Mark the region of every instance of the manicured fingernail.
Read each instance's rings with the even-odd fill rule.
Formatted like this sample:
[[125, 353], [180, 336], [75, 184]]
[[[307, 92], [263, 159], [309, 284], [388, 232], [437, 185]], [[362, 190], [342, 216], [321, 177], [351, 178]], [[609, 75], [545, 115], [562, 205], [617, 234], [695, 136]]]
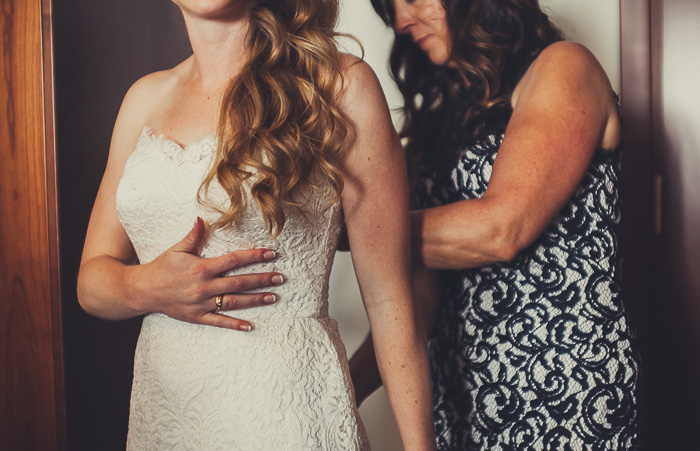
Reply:
[[268, 260], [271, 259], [275, 258], [276, 254], [274, 251], [269, 250], [265, 252], [264, 251], [263, 257]]
[[274, 275], [271, 279], [271, 281], [272, 283], [277, 285], [282, 283], [284, 280], [282, 276], [280, 275]]
[[271, 304], [275, 302], [276, 300], [276, 296], [273, 294], [268, 294], [263, 297], [263, 301], [268, 304]]
[[252, 325], [248, 324], [243, 324], [239, 326], [239, 330], [246, 332], [248, 332], [252, 330]]

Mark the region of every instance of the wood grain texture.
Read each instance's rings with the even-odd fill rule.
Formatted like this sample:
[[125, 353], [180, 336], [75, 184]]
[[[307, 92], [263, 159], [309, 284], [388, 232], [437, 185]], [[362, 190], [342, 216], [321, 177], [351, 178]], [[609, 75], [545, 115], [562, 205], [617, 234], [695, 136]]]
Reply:
[[61, 449], [59, 428], [62, 421], [57, 414], [57, 401], [61, 401], [62, 369], [60, 345], [55, 345], [55, 339], [61, 340], [55, 314], [60, 309], [58, 285], [55, 172], [47, 178], [48, 172], [53, 171], [53, 158], [47, 161], [47, 133], [52, 134], [54, 130], [45, 127], [45, 113], [53, 108], [45, 102], [53, 97], [44, 87], [42, 0], [1, 0], [0, 5], [0, 124], [0, 305], [0, 430], [0, 450], [48, 449]]
[[46, 160], [47, 214], [47, 238], [49, 263], [51, 295], [52, 333], [54, 364], [53, 369], [56, 424], [56, 450], [65, 450], [67, 446], [65, 391], [63, 347], [64, 347], [63, 332], [60, 259], [59, 246], [59, 229], [57, 164], [55, 128], [54, 56], [53, 25], [53, 0], [41, 0], [42, 14], [42, 59], [44, 106], [44, 145]]

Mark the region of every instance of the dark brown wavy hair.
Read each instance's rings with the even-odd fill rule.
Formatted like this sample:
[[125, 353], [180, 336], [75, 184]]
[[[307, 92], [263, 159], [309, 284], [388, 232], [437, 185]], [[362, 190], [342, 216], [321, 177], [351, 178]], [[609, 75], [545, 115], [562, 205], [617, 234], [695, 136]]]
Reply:
[[[410, 159], [434, 167], [447, 164], [454, 151], [452, 141], [456, 130], [463, 130], [468, 135], [474, 135], [484, 115], [504, 104], [522, 75], [522, 71], [540, 50], [552, 43], [563, 39], [562, 33], [551, 23], [547, 15], [541, 10], [538, 0], [442, 0], [452, 40], [451, 54], [446, 64], [436, 66], [408, 35], [396, 34], [390, 58], [391, 72], [404, 98], [404, 121], [401, 133]], [[388, 26], [393, 26], [394, 14], [392, 0], [371, 0], [375, 10]]]
[[246, 206], [245, 182], [252, 182], [252, 199], [258, 204], [271, 234], [279, 235], [285, 223], [284, 206], [303, 207], [297, 195], [302, 188], [318, 189], [321, 183], [329, 183], [338, 198], [343, 186], [339, 168], [349, 127], [337, 105], [337, 95], [342, 84], [341, 56], [334, 39], [338, 34], [334, 30], [338, 16], [338, 0], [257, 0], [252, 8], [247, 41], [249, 56], [241, 72], [229, 85], [223, 97], [217, 131], [218, 147], [214, 165], [205, 178], [200, 191], [200, 202], [210, 184], [217, 179], [230, 198], [230, 206], [214, 225], [222, 228], [240, 217]]

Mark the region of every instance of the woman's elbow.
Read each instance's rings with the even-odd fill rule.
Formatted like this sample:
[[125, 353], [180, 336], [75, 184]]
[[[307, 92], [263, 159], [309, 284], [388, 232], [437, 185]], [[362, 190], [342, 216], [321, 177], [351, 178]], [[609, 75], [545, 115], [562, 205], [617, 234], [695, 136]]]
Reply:
[[487, 239], [480, 241], [479, 245], [469, 244], [459, 245], [452, 247], [448, 252], [447, 248], [443, 253], [442, 259], [432, 261], [426, 260], [427, 266], [442, 269], [461, 269], [478, 267], [498, 263], [507, 262], [513, 260], [522, 249], [515, 241], [501, 237], [492, 236]]
[[79, 271], [78, 276], [76, 290], [77, 299], [80, 306], [86, 313], [93, 315], [91, 311], [91, 305], [89, 302], [89, 291], [87, 287], [87, 283], [85, 279], [83, 268], [81, 267]]
[[475, 230], [461, 230], [440, 241], [438, 246], [420, 248], [425, 266], [438, 269], [460, 269], [484, 266], [491, 264], [512, 261], [521, 252], [532, 244], [536, 238], [529, 235], [527, 225], [520, 220], [509, 217], [499, 218], [495, 216], [482, 227]]
[[496, 263], [501, 262], [507, 262], [513, 260], [519, 253], [523, 249], [519, 246], [513, 242], [507, 241], [497, 243], [491, 251], [490, 255], [492, 260]]
[[77, 299], [80, 306], [88, 315], [99, 317], [99, 313], [96, 308], [95, 297], [95, 289], [100, 285], [95, 283], [97, 280], [94, 269], [90, 264], [81, 264], [78, 274], [76, 288]]
[[523, 227], [518, 222], [511, 222], [497, 229], [495, 235], [489, 242], [489, 256], [494, 263], [499, 262], [508, 262], [516, 258], [518, 254], [528, 247], [533, 240], [528, 237], [524, 232]]

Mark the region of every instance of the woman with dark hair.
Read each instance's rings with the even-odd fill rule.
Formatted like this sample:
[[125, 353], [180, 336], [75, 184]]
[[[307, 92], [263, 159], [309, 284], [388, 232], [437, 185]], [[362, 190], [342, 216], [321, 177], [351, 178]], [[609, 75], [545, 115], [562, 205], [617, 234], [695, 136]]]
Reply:
[[[410, 285], [408, 197], [404, 156], [375, 76], [364, 62], [338, 52], [334, 29], [338, 13], [338, 0], [173, 0], [183, 15], [194, 54], [172, 69], [147, 75], [130, 87], [116, 121], [108, 162], [89, 224], [78, 281], [78, 298], [86, 312], [109, 320], [145, 315], [136, 351], [127, 443], [128, 450], [309, 450], [358, 450], [370, 448], [356, 406], [345, 354], [335, 321], [328, 316], [328, 278], [339, 233], [344, 217], [359, 283], [377, 345], [377, 355], [406, 450], [434, 450], [427, 348], [423, 324], [415, 320]], [[272, 290], [250, 290], [272, 285]]]
[[[403, 137], [415, 194], [415, 210], [411, 212], [415, 295], [421, 302], [432, 338], [429, 350], [433, 380], [434, 418], [439, 449], [638, 449], [640, 424], [638, 384], [639, 361], [620, 289], [619, 255], [621, 126], [616, 97], [601, 66], [583, 45], [563, 41], [561, 34], [542, 11], [536, 0], [372, 0], [375, 9], [396, 34], [389, 67], [404, 97]], [[366, 363], [372, 361], [367, 341], [352, 359], [353, 375], [360, 400], [377, 385]], [[439, 270], [433, 279], [427, 269]]]

